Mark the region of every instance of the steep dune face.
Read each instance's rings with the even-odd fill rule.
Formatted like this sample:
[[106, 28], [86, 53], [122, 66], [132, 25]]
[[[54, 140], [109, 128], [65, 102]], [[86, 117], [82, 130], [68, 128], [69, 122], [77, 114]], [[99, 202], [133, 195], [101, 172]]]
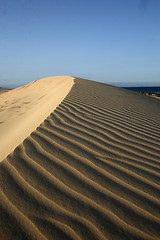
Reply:
[[0, 198], [1, 215], [0, 219], [2, 239], [51, 239], [86, 240], [91, 239], [98, 240], [158, 240], [160, 235], [160, 116], [160, 101], [133, 92], [103, 84], [76, 78], [74, 84], [69, 93], [65, 98], [43, 123], [24, 140], [0, 165], [0, 185], [1, 189]]
[[1, 162], [8, 154], [12, 152], [14, 148], [20, 144], [31, 132], [35, 130], [38, 125], [43, 122], [48, 115], [53, 111], [64, 98], [67, 94], [71, 88], [73, 84], [73, 77], [61, 76], [57, 77], [50, 77], [33, 82], [29, 84], [7, 92], [0, 95], [0, 142], [1, 144], [0, 159]]

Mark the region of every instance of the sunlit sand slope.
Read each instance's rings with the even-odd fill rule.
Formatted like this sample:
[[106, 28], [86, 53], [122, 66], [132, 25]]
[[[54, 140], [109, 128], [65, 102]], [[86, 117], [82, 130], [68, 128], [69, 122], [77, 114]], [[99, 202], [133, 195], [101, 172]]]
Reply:
[[17, 88], [7, 92], [0, 95], [0, 143], [1, 147], [0, 154], [0, 162], [17, 147], [31, 132], [35, 130], [38, 125], [43, 122], [46, 118], [58, 105], [64, 98], [67, 95], [73, 84], [73, 77], [63, 76], [59, 76], [57, 77], [50, 77], [38, 80], [31, 83], [27, 85]]
[[0, 164], [0, 180], [1, 190], [0, 201], [1, 212], [0, 221], [0, 239], [12, 239], [67, 240], [160, 240], [160, 101], [137, 93], [103, 84], [76, 78], [74, 85], [68, 95], [42, 124], [16, 148], [17, 149]]

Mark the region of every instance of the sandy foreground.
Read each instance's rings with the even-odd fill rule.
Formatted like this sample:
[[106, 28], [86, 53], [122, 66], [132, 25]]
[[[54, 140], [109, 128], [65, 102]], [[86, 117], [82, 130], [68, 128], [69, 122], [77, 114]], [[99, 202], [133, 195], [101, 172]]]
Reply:
[[5, 240], [13, 239], [18, 240], [34, 239], [41, 240], [160, 240], [160, 100], [134, 92], [104, 84], [87, 80], [64, 76], [65, 77], [53, 77], [39, 80], [28, 85], [0, 94], [0, 161], [0, 239]]

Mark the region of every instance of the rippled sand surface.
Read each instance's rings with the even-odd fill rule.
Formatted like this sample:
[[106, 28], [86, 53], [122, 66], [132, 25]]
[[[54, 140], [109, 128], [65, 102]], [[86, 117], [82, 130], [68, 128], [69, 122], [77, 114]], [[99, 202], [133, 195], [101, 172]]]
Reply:
[[0, 239], [11, 239], [20, 240], [24, 239], [51, 240], [132, 240], [160, 240], [160, 100], [109, 85], [81, 79], [74, 78], [74, 84], [66, 96], [44, 121], [5, 159], [0, 163], [0, 185], [1, 189], [0, 196]]

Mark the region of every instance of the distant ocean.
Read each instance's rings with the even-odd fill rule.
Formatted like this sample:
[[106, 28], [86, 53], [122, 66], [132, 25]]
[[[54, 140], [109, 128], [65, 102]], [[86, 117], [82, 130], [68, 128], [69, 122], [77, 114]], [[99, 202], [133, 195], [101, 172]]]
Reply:
[[134, 91], [143, 92], [141, 91], [145, 92], [158, 93], [160, 93], [160, 87], [123, 87], [123, 88]]

